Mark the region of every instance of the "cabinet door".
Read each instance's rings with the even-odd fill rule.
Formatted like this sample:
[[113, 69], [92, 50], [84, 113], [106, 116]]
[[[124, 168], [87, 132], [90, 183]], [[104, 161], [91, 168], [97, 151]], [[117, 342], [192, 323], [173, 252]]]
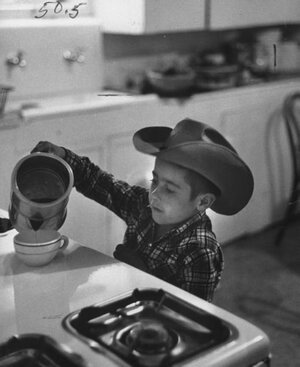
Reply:
[[[99, 125], [99, 115], [82, 116], [81, 114], [74, 115], [52, 118], [41, 118], [36, 121], [32, 121], [15, 130], [14, 134], [9, 138], [14, 141], [15, 146], [14, 151], [14, 157], [8, 161], [14, 166], [20, 158], [29, 153], [36, 143], [41, 140], [47, 140], [70, 149], [80, 155], [89, 157], [94, 163], [99, 165], [104, 168], [106, 164], [105, 147], [106, 131], [105, 126]], [[63, 225], [58, 231], [87, 246], [106, 253], [110, 251], [110, 245], [107, 238], [106, 223], [106, 209], [99, 204], [85, 197], [74, 188], [70, 195], [67, 207], [67, 216]]]
[[[77, 241], [89, 247], [107, 254], [111, 254], [111, 247], [108, 239], [106, 221], [106, 215], [107, 209], [96, 202], [87, 198], [73, 189], [71, 193], [67, 209], [68, 211], [67, 217], [61, 231]], [[104, 163], [103, 159], [104, 155], [104, 151], [103, 147], [92, 142], [89, 146], [85, 145], [86, 146], [77, 147], [76, 153], [80, 155], [89, 157], [91, 161], [103, 167], [104, 167]]]
[[205, 24], [205, 0], [125, 0], [104, 0], [94, 3], [95, 11], [103, 26], [105, 32], [109, 32], [134, 34], [166, 32], [203, 29]]
[[149, 32], [178, 31], [203, 29], [205, 20], [205, 0], [155, 0], [157, 1], [150, 0], [146, 0], [145, 5], [145, 30]]
[[11, 129], [6, 130], [0, 129], [0, 190], [0, 208], [4, 210], [8, 210], [10, 198], [11, 178], [11, 174], [13, 170], [14, 166], [14, 153], [15, 143], [13, 134], [15, 130]]
[[293, 23], [298, 23], [300, 19], [300, 8], [299, 0], [249, 0], [210, 0], [209, 19], [209, 25], [210, 29], [225, 28], [246, 27], [251, 26]]
[[[291, 164], [286, 132], [282, 118], [280, 104], [262, 102], [237, 108], [223, 112], [221, 119], [221, 130], [233, 145], [243, 160], [247, 163], [251, 170], [254, 178], [254, 190], [253, 195], [246, 207], [236, 215], [231, 218], [234, 219], [234, 231], [235, 236], [239, 236], [249, 233], [256, 232], [281, 219], [282, 211], [278, 209], [284, 206], [287, 202], [290, 184], [291, 184]], [[233, 229], [224, 225], [229, 219], [223, 218], [219, 226], [220, 238], [226, 238], [230, 235], [226, 232]]]
[[[108, 155], [110, 158], [108, 162], [109, 171], [117, 178], [125, 181], [132, 185], [139, 185], [148, 188], [152, 177], [152, 172], [154, 165], [154, 157], [137, 152], [133, 146], [132, 139], [133, 132], [129, 132], [121, 135], [114, 135], [110, 136], [110, 142], [108, 150]], [[114, 248], [118, 243], [122, 243], [123, 238], [126, 227], [124, 222], [115, 215], [107, 212], [107, 223], [108, 237]]]

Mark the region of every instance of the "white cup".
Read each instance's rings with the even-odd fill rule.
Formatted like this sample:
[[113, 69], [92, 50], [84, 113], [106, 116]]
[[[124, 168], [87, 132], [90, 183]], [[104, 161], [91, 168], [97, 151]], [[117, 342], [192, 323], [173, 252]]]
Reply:
[[69, 240], [65, 235], [62, 235], [58, 232], [54, 230], [41, 230], [35, 231], [30, 230], [21, 232], [14, 236], [14, 246], [16, 254], [19, 259], [26, 264], [30, 266], [40, 266], [48, 264], [56, 256], [58, 252], [64, 250], [68, 246]]

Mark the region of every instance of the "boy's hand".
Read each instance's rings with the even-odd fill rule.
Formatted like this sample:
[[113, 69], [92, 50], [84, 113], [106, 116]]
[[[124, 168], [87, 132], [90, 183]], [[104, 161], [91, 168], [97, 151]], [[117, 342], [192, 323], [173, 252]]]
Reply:
[[65, 149], [52, 143], [47, 141], [40, 141], [31, 152], [31, 153], [40, 152], [52, 153], [64, 159], [65, 157]]
[[143, 261], [135, 251], [131, 249], [127, 246], [121, 244], [116, 247], [116, 248], [113, 254], [116, 259], [120, 261], [124, 262], [137, 268], [146, 272], [148, 272], [148, 270], [144, 262]]
[[10, 219], [4, 218], [0, 218], [0, 233], [4, 233], [8, 231], [9, 230], [13, 229], [12, 223], [11, 223]]

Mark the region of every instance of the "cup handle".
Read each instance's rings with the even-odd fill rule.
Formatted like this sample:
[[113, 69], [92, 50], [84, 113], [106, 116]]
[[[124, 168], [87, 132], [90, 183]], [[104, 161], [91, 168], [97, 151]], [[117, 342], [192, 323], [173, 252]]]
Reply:
[[68, 246], [69, 242], [69, 238], [67, 236], [63, 235], [61, 235], [61, 239], [63, 242], [63, 243], [60, 247], [60, 248], [58, 249], [63, 250]]

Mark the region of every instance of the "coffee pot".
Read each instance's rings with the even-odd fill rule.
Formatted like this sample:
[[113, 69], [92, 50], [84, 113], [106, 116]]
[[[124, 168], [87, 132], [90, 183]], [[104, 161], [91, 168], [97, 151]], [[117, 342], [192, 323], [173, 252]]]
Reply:
[[12, 224], [16, 230], [20, 232], [26, 230], [52, 229], [57, 230], [62, 226], [65, 220], [67, 212], [67, 205], [74, 181], [74, 177], [71, 167], [61, 158], [51, 153], [46, 153], [37, 152], [28, 155], [22, 158], [16, 165], [13, 170], [11, 178], [11, 189], [9, 209], [9, 217]]

